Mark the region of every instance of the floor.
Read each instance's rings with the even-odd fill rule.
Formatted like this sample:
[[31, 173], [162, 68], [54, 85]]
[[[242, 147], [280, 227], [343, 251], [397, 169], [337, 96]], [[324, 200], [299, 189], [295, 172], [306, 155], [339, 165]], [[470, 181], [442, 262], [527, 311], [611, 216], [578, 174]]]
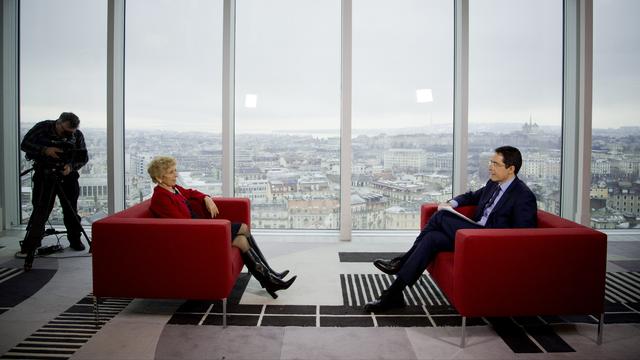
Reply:
[[[22, 260], [14, 258], [24, 231], [4, 231], [0, 235], [0, 297], [0, 344], [0, 358], [145, 359], [495, 359], [637, 359], [640, 355], [640, 306], [632, 301], [607, 308], [608, 322], [604, 329], [604, 344], [596, 345], [596, 325], [589, 318], [556, 322], [551, 325], [532, 326], [532, 322], [550, 320], [537, 318], [499, 319], [480, 319], [467, 327], [467, 347], [458, 347], [461, 329], [456, 311], [438, 300], [437, 290], [429, 288], [427, 277], [422, 290], [408, 294], [416, 305], [387, 317], [375, 317], [360, 311], [361, 303], [375, 294], [380, 274], [369, 262], [340, 259], [340, 254], [370, 252], [391, 253], [406, 250], [416, 234], [399, 232], [376, 236], [356, 234], [352, 242], [339, 242], [333, 234], [281, 234], [269, 232], [255, 234], [274, 268], [290, 270], [299, 277], [289, 290], [280, 292], [278, 299], [272, 299], [253, 278], [244, 275], [237, 285], [237, 297], [230, 299], [228, 328], [219, 327], [218, 304], [178, 300], [106, 299], [101, 304], [103, 325], [98, 330], [94, 329], [91, 299], [91, 257], [85, 252], [65, 251], [46, 258], [37, 258], [32, 273], [21, 272]], [[634, 279], [640, 270], [640, 235], [609, 235], [607, 271]], [[345, 289], [345, 283], [366, 287], [370, 292]], [[531, 329], [547, 329], [551, 336], [537, 336]], [[640, 298], [640, 290], [629, 287], [629, 296]], [[56, 239], [48, 236], [45, 243], [54, 244]]]

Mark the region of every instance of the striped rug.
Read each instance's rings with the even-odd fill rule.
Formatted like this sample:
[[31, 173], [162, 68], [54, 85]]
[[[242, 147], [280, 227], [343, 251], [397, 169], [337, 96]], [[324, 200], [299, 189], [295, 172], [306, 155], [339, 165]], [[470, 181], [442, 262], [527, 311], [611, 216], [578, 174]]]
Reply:
[[[382, 290], [387, 289], [394, 280], [395, 276], [384, 274], [340, 274], [344, 304], [350, 306], [359, 307], [379, 297]], [[640, 272], [606, 272], [605, 299], [608, 303], [640, 303]], [[444, 295], [436, 285], [428, 274], [423, 274], [415, 285], [404, 289], [403, 295], [407, 305], [420, 306], [425, 305], [429, 306], [446, 305], [451, 305]]]
[[87, 296], [38, 330], [0, 357], [0, 359], [68, 359], [100, 330], [107, 322], [118, 314], [130, 303], [132, 299], [103, 298], [99, 300], [100, 316], [98, 324], [95, 323], [95, 317], [93, 311], [93, 302], [91, 294]]
[[607, 272], [606, 277], [605, 299], [609, 302], [614, 303], [636, 303], [640, 302], [640, 272]]
[[[360, 307], [367, 303], [379, 297], [382, 291], [388, 288], [394, 280], [395, 276], [384, 274], [341, 274], [340, 278], [343, 295], [344, 304], [353, 307]], [[428, 305], [432, 306], [441, 305], [450, 305], [448, 300], [427, 274], [423, 274], [414, 286], [406, 287], [403, 293], [406, 304], [410, 306], [417, 306]]]
[[40, 290], [43, 286], [47, 284], [56, 273], [56, 269], [44, 269], [38, 268], [26, 273], [21, 266], [19, 267], [0, 267], [0, 314], [4, 313], [27, 299]]
[[6, 268], [0, 267], [0, 283], [2, 283], [24, 272], [25, 271], [21, 268]]
[[[4, 283], [9, 280], [25, 272], [20, 268], [4, 268], [0, 267], [0, 284]], [[0, 314], [4, 313], [10, 309], [14, 306], [13, 301], [4, 301], [0, 298]]]

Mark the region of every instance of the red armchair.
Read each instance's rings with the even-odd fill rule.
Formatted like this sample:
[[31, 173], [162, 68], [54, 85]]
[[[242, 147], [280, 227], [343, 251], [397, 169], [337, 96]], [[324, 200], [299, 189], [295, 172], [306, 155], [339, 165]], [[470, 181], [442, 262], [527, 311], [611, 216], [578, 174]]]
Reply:
[[150, 199], [93, 223], [92, 230], [93, 291], [96, 307], [96, 319], [98, 315], [97, 298], [102, 297], [117, 297], [208, 300], [223, 299], [223, 326], [226, 326], [226, 301], [244, 264], [237, 248], [230, 246], [231, 222], [242, 222], [250, 226], [250, 204], [247, 198], [213, 198], [221, 214], [215, 219], [155, 219], [149, 210]]
[[[462, 330], [461, 347], [465, 342], [465, 317], [554, 315], [573, 314], [601, 314], [598, 329], [598, 345], [602, 340], [606, 264], [607, 236], [603, 233], [538, 209], [538, 228], [518, 229], [464, 229], [456, 232], [455, 252], [441, 252], [427, 269], [433, 279], [462, 316]], [[423, 204], [421, 211], [421, 228], [437, 210], [437, 204]], [[473, 216], [475, 207], [469, 206], [455, 209], [469, 217]]]

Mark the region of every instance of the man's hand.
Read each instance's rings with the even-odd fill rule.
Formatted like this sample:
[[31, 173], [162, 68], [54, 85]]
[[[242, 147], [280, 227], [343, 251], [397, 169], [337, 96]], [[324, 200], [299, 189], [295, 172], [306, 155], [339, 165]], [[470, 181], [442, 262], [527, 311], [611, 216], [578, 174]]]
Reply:
[[67, 163], [64, 167], [63, 172], [62, 171], [63, 176], [67, 176], [72, 170], [71, 166], [68, 164]]
[[452, 208], [452, 205], [448, 202], [443, 202], [445, 203], [440, 203], [438, 204], [438, 208], [436, 209], [441, 210], [443, 208], [447, 207], [448, 208]]
[[205, 205], [207, 209], [211, 215], [211, 218], [215, 218], [219, 213], [219, 211], [217, 207], [211, 198], [211, 197], [208, 196], [204, 198]]
[[44, 152], [45, 155], [53, 158], [57, 159], [61, 158], [57, 155], [63, 153], [63, 150], [59, 148], [55, 147], [45, 147], [43, 152]]

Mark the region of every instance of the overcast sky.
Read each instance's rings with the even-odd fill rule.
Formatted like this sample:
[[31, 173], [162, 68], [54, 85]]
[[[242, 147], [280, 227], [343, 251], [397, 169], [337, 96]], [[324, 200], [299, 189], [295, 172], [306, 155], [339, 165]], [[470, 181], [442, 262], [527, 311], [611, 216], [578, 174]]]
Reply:
[[[240, 132], [339, 128], [340, 82], [340, 0], [237, 0], [236, 69], [236, 130]], [[432, 123], [451, 123], [453, 82], [453, 0], [353, 0], [353, 129], [426, 126]], [[188, 0], [127, 0], [126, 18], [125, 99], [127, 128], [156, 128], [219, 132], [221, 112], [222, 1]], [[469, 115], [471, 124], [494, 122], [525, 122], [530, 117], [541, 125], [560, 125], [562, 92], [562, 0], [471, 0], [470, 5], [470, 74]], [[55, 117], [62, 111], [76, 111], [85, 127], [104, 127], [106, 123], [106, 0], [21, 0], [21, 121], [32, 122]], [[640, 26], [635, 18], [640, 12], [640, 0], [594, 0], [594, 127], [640, 126]], [[416, 101], [416, 89], [432, 89], [433, 102], [420, 103]], [[256, 108], [248, 108], [243, 105], [247, 94], [257, 95]]]

